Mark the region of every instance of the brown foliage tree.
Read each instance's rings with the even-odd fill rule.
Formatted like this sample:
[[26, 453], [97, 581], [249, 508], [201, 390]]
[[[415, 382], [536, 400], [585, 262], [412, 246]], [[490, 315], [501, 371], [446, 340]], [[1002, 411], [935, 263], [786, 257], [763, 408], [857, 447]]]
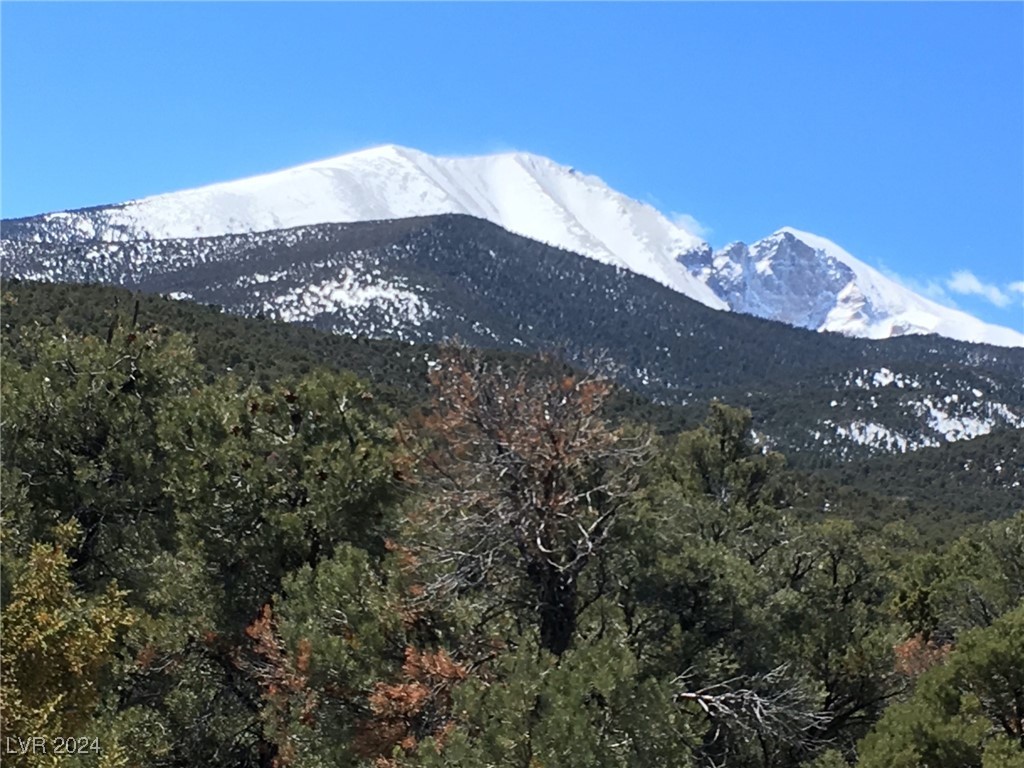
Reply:
[[395, 764], [389, 757], [397, 746], [410, 753], [415, 750], [420, 740], [428, 736], [433, 737], [438, 746], [442, 745], [454, 724], [451, 718], [452, 692], [456, 684], [466, 679], [468, 672], [464, 667], [454, 662], [445, 650], [425, 652], [409, 645], [406, 649], [401, 681], [396, 683], [378, 683], [370, 694], [368, 702], [371, 716], [358, 724], [354, 745], [357, 754], [374, 759], [374, 768], [392, 768]]
[[263, 606], [258, 617], [244, 630], [252, 645], [234, 653], [235, 666], [249, 675], [258, 685], [263, 704], [260, 714], [263, 722], [263, 736], [260, 747], [266, 764], [273, 768], [284, 768], [294, 764], [298, 758], [293, 737], [295, 728], [313, 727], [317, 700], [316, 692], [309, 686], [310, 644], [303, 639], [295, 655], [289, 654], [278, 631], [270, 603]]
[[[525, 602], [536, 611], [541, 646], [559, 656], [572, 642], [580, 609], [579, 578], [587, 565], [603, 554], [619, 513], [634, 498], [638, 466], [648, 458], [650, 434], [609, 428], [601, 413], [614, 385], [608, 377], [594, 371], [581, 375], [552, 376], [521, 368], [513, 370], [487, 361], [478, 353], [461, 347], [446, 348], [430, 374], [436, 397], [428, 426], [437, 441], [426, 459], [425, 503], [421, 509], [427, 535], [423, 539], [424, 562], [438, 575], [426, 586], [426, 595], [474, 593], [495, 601], [497, 611]], [[549, 370], [555, 366], [550, 358], [540, 361]]]
[[894, 649], [896, 670], [899, 674], [909, 677], [916, 678], [933, 667], [945, 662], [953, 648], [952, 644], [940, 644], [926, 638], [922, 633], [918, 633], [895, 645]]

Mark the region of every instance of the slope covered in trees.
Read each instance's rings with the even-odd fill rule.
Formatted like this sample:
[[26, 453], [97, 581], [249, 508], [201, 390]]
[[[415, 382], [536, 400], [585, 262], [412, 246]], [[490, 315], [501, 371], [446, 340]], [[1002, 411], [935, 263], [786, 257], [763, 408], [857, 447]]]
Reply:
[[593, 349], [603, 350], [618, 368], [617, 379], [629, 388], [659, 402], [686, 405], [718, 398], [753, 411], [758, 429], [793, 459], [813, 466], [961, 439], [1001, 426], [1024, 426], [1024, 350], [962, 343], [933, 336], [909, 336], [873, 341], [803, 330], [741, 314], [713, 310], [644, 276], [512, 234], [489, 222], [458, 214], [408, 219], [323, 225], [219, 237], [152, 241], [42, 243], [0, 238], [4, 276], [114, 285], [219, 305], [231, 314], [287, 320], [332, 332], [434, 344], [457, 337], [472, 345], [528, 353], [562, 347], [565, 359], [580, 366]]
[[937, 551], [905, 524], [867, 527], [797, 503], [801, 493], [779, 455], [752, 444], [750, 413], [714, 403], [700, 425], [666, 436], [635, 420], [604, 418], [614, 388], [599, 370], [579, 373], [455, 349], [436, 349], [422, 407], [407, 410], [351, 374], [318, 365], [259, 379], [205, 366], [188, 336], [130, 318], [85, 334], [58, 322], [4, 328], [3, 347], [2, 571], [3, 639], [2, 731], [7, 738], [87, 736], [85, 753], [71, 756], [7, 753], [9, 765], [465, 767], [722, 766], [833, 768], [844, 765], [957, 765], [972, 768], [1017, 765], [1024, 754], [1018, 669], [1023, 669], [1024, 513], [969, 530]]
[[[238, 317], [210, 307], [112, 288], [11, 281], [4, 283], [3, 333], [16, 342], [26, 326], [64, 324], [75, 333], [105, 337], [113, 326], [146, 328], [154, 325], [186, 334], [207, 379], [231, 373], [266, 390], [278, 379], [304, 374], [318, 368], [353, 372], [372, 386], [376, 399], [406, 413], [425, 402], [429, 394], [427, 362], [438, 358], [439, 347], [326, 333], [288, 323]], [[899, 455], [884, 455], [866, 461], [849, 459], [837, 465], [835, 457], [818, 452], [795, 451], [785, 444], [778, 447], [795, 471], [793, 481], [802, 491], [793, 502], [807, 509], [879, 523], [908, 518], [934, 538], [945, 539], [958, 535], [963, 524], [1010, 515], [1020, 507], [1024, 473], [1021, 449], [1024, 430], [1005, 430], [980, 438]], [[734, 399], [710, 389], [706, 398], [696, 398], [687, 405], [656, 404], [644, 396], [616, 386], [603, 408], [611, 419], [651, 424], [659, 434], [667, 435], [699, 425], [712, 398], [722, 397], [731, 404], [750, 402], [747, 398]], [[513, 352], [490, 350], [487, 358], [514, 366], [527, 365], [530, 358]], [[772, 422], [787, 421], [789, 411], [765, 398], [761, 408]], [[753, 427], [759, 432], [764, 429], [755, 409]], [[807, 472], [815, 464], [827, 470]], [[788, 394], [778, 391], [783, 404]]]

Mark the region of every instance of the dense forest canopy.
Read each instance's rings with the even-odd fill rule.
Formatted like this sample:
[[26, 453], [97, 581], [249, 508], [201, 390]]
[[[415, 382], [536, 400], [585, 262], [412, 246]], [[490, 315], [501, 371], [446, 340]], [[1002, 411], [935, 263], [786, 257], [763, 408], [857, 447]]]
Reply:
[[322, 363], [298, 370], [249, 371], [244, 356], [215, 371], [199, 353], [196, 338], [138, 318], [131, 310], [75, 330], [62, 320], [5, 327], [2, 337], [2, 735], [18, 744], [32, 735], [89, 737], [84, 754], [5, 753], [10, 765], [538, 768], [692, 766], [837, 768], [841, 766], [1024, 767], [1024, 511], [945, 531], [946, 544], [936, 547], [894, 510], [868, 521], [820, 503], [821, 487], [788, 469], [784, 456], [752, 442], [751, 413], [715, 402], [681, 430], [659, 429], [614, 402], [621, 396], [600, 368], [574, 372], [550, 360], [532, 365], [459, 347], [435, 348], [416, 386], [388, 388]]

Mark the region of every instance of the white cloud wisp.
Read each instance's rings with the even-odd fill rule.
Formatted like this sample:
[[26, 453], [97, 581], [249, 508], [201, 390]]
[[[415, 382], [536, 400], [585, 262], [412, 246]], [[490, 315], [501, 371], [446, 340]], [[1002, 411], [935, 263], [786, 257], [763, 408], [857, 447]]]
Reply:
[[702, 239], [707, 240], [713, 231], [710, 227], [706, 227], [693, 216], [687, 213], [678, 213], [674, 212], [670, 214], [670, 218], [673, 224]]
[[[981, 297], [997, 307], [1005, 307], [1011, 303], [1012, 299], [1003, 289], [996, 285], [983, 282], [969, 270], [960, 270], [953, 273], [951, 277], [945, 281], [946, 288], [954, 293], [964, 295], [973, 295]], [[1009, 290], [1016, 290], [1014, 283], [1009, 286]]]

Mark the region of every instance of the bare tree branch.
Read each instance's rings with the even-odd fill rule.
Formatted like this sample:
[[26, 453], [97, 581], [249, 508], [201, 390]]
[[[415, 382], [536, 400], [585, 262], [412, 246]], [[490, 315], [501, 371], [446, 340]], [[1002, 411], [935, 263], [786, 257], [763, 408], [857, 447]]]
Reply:
[[788, 664], [783, 664], [761, 675], [736, 677], [699, 688], [693, 688], [693, 673], [690, 669], [673, 680], [676, 702], [694, 702], [705, 714], [713, 729], [710, 741], [715, 742], [727, 731], [747, 738], [756, 737], [777, 743], [809, 747], [816, 743], [818, 734], [828, 725], [832, 718], [828, 712], [822, 711], [809, 693], [797, 682], [791, 679]]

